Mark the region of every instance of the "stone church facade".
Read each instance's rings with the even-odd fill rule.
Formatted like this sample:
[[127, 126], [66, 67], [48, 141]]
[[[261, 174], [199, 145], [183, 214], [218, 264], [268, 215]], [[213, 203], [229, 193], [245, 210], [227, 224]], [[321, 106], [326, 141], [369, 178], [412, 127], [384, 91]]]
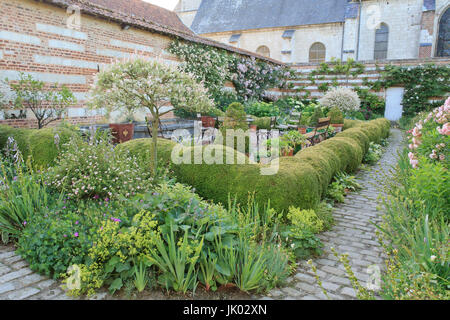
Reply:
[[356, 60], [389, 60], [426, 58], [450, 56], [450, 0], [283, 0], [181, 0], [175, 10], [183, 22], [197, 34], [223, 43], [254, 52], [288, 63], [303, 63], [329, 61], [333, 58], [345, 60], [352, 58]]

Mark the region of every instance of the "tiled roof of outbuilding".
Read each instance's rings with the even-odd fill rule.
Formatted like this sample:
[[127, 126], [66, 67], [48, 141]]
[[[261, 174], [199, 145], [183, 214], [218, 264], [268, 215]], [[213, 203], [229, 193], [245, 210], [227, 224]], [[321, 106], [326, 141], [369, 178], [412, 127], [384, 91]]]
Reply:
[[[186, 27], [179, 27], [175, 18], [181, 23], [176, 13], [150, 4], [139, 0], [40, 0], [43, 2], [64, 8], [66, 8], [72, 5], [78, 5], [82, 13], [97, 17], [122, 24], [126, 24], [138, 28], [162, 34], [187, 41], [211, 46], [244, 55], [253, 57], [280, 65], [282, 65], [282, 62], [259, 55], [249, 51], [237, 48], [212, 40], [196, 35]], [[127, 2], [134, 3], [140, 2], [138, 6], [127, 6], [123, 4]], [[150, 6], [147, 10], [145, 15], [143, 6]]]

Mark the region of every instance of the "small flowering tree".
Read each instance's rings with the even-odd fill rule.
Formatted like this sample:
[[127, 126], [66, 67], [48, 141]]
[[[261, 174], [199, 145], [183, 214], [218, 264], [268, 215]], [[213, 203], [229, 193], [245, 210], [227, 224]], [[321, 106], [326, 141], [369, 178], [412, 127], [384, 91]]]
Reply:
[[140, 109], [147, 109], [152, 114], [152, 130], [154, 171], [157, 167], [157, 136], [160, 117], [171, 111], [170, 104], [176, 109], [183, 109], [190, 112], [205, 112], [213, 109], [213, 103], [208, 94], [207, 89], [190, 75], [179, 71], [175, 68], [167, 66], [155, 61], [150, 61], [139, 58], [133, 58], [111, 64], [97, 75], [91, 92], [92, 96], [91, 105], [96, 108], [105, 108], [108, 112], [115, 111], [126, 111], [129, 115]]
[[321, 105], [331, 109], [335, 107], [339, 108], [344, 114], [350, 114], [359, 110], [361, 103], [360, 99], [357, 93], [350, 88], [340, 87], [336, 87], [331, 89], [326, 93], [324, 97], [319, 100], [319, 102]]
[[419, 165], [419, 160], [421, 156], [432, 161], [448, 162], [450, 138], [450, 98], [448, 98], [443, 106], [435, 109], [431, 112], [423, 119], [419, 121], [410, 132], [410, 142], [409, 147], [410, 151], [408, 155], [410, 163], [413, 168], [417, 168]]
[[[18, 82], [9, 84], [14, 94], [14, 98], [11, 104], [11, 108], [7, 103], [2, 106], [0, 101], [0, 108], [4, 109], [9, 108], [18, 110], [29, 109], [33, 113], [37, 120], [39, 129], [40, 129], [52, 122], [61, 119], [66, 112], [68, 107], [76, 102], [76, 100], [72, 93], [67, 87], [63, 86], [60, 89], [56, 84], [50, 89], [45, 88], [45, 83], [41, 81], [35, 80], [32, 76], [21, 73]], [[5, 82], [9, 82], [7, 78]]]

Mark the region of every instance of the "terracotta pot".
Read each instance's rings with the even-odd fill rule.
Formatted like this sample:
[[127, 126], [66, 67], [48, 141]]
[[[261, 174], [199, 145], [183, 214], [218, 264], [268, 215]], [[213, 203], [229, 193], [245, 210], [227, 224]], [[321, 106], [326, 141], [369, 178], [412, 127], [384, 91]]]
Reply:
[[332, 127], [334, 127], [336, 133], [341, 132], [344, 125], [345, 124], [331, 124]]
[[304, 134], [306, 134], [306, 127], [298, 127], [298, 129], [299, 133]]
[[201, 119], [202, 123], [202, 127], [206, 128], [210, 127], [214, 128], [216, 119], [210, 116], [202, 116]]
[[250, 125], [250, 130], [253, 131], [257, 131], [257, 125]]
[[282, 152], [282, 156], [286, 157], [289, 156], [293, 156], [293, 154], [294, 150], [292, 149], [291, 148], [288, 152], [287, 149], [283, 149]]
[[126, 142], [132, 140], [134, 135], [134, 124], [130, 123], [132, 124], [109, 124], [109, 129], [110, 127], [113, 137], [113, 143], [116, 144]]

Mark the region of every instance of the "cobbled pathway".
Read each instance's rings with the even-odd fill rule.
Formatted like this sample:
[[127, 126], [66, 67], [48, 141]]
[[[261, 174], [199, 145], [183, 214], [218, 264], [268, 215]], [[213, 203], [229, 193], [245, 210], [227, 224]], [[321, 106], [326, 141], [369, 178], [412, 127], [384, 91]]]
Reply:
[[[324, 244], [324, 254], [314, 261], [323, 286], [327, 291], [330, 299], [356, 299], [356, 294], [346, 275], [344, 267], [332, 253], [331, 248], [334, 247], [340, 254], [347, 253], [354, 272], [363, 285], [370, 278], [366, 268], [372, 265], [378, 265], [382, 271], [384, 265], [382, 248], [378, 244], [375, 233], [376, 229], [372, 222], [380, 222], [382, 213], [376, 210], [378, 192], [375, 187], [376, 177], [381, 168], [388, 168], [397, 162], [397, 151], [400, 150], [403, 138], [400, 130], [392, 129], [388, 147], [380, 162], [369, 170], [358, 173], [357, 180], [363, 187], [362, 191], [348, 195], [344, 204], [340, 205], [334, 210], [335, 226], [329, 231], [323, 233], [319, 236]], [[13, 246], [0, 246], [0, 300], [45, 299], [69, 299], [60, 287], [59, 282], [40, 275], [29, 269], [27, 264], [21, 257], [16, 254]], [[271, 290], [267, 296], [252, 296], [256, 299], [279, 299], [296, 300], [327, 299], [318, 285], [309, 265], [302, 261], [299, 265], [297, 274], [289, 278], [287, 287]], [[92, 299], [108, 299], [107, 293], [100, 293]]]
[[[361, 191], [349, 194], [344, 203], [336, 206], [333, 213], [335, 224], [332, 229], [318, 236], [324, 244], [324, 251], [320, 258], [312, 260], [317, 269], [317, 273], [330, 299], [356, 299], [356, 292], [352, 287], [345, 271], [344, 265], [335, 257], [331, 249], [332, 247], [340, 254], [346, 253], [353, 271], [360, 284], [364, 286], [368, 283], [369, 277], [372, 272], [378, 270], [382, 271], [385, 267], [383, 250], [378, 243], [376, 235], [376, 228], [373, 223], [377, 223], [381, 221], [382, 212], [377, 210], [379, 192], [376, 186], [378, 178], [397, 163], [397, 152], [401, 150], [403, 139], [402, 132], [397, 129], [392, 129], [388, 147], [379, 162], [368, 171], [360, 171], [356, 176], [358, 182], [363, 187]], [[298, 272], [288, 280], [288, 287], [272, 290], [266, 297], [257, 297], [261, 299], [314, 300], [328, 299], [322, 291], [315, 278], [310, 266], [304, 260], [299, 265]]]

